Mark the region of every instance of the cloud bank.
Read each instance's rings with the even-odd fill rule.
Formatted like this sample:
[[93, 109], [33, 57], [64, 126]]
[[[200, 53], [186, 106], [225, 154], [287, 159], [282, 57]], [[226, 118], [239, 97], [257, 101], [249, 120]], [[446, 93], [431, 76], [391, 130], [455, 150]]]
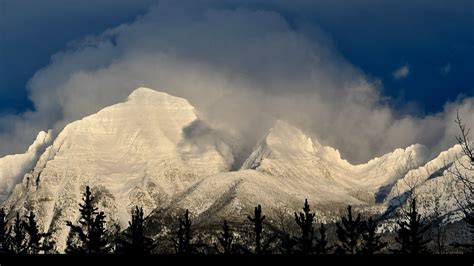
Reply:
[[0, 118], [0, 126], [5, 129], [0, 136], [2, 154], [15, 152], [27, 146], [39, 131], [51, 128], [57, 133], [69, 122], [95, 112], [101, 108], [122, 101], [135, 88], [141, 86], [150, 87], [188, 99], [196, 108], [202, 118], [215, 127], [235, 136], [241, 149], [248, 150], [261, 138], [276, 119], [284, 119], [317, 137], [324, 144], [338, 148], [344, 157], [353, 162], [362, 162], [397, 148], [419, 143], [429, 146], [435, 153], [454, 144], [454, 136], [457, 132], [453, 122], [457, 108], [469, 126], [473, 127], [474, 99], [466, 98], [445, 105], [443, 112], [427, 116], [413, 116], [391, 108], [388, 100], [380, 93], [382, 85], [378, 80], [368, 77], [339, 54], [323, 31], [308, 36], [302, 28], [296, 27], [280, 13], [267, 8], [242, 8], [224, 5], [219, 1], [191, 2], [161, 1], [134, 21], [108, 30], [98, 36], [91, 36], [72, 44], [70, 48], [53, 56], [51, 64], [37, 72], [28, 84], [30, 98], [35, 107], [34, 111]]

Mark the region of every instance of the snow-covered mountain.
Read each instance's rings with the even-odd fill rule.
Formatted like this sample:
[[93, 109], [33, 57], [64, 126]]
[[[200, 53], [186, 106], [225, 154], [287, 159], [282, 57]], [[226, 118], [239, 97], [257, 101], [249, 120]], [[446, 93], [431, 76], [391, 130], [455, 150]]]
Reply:
[[23, 212], [26, 205], [37, 212], [44, 229], [52, 231], [59, 249], [64, 248], [68, 228], [64, 226], [67, 220], [76, 221], [78, 214], [78, 208], [85, 186], [90, 185], [93, 189], [100, 207], [112, 221], [126, 227], [130, 208], [136, 205], [143, 206], [147, 212], [169, 201], [206, 176], [228, 171], [233, 161], [232, 155], [227, 145], [214, 136], [211, 130], [202, 130], [207, 126], [196, 117], [195, 110], [186, 100], [163, 93], [140, 87], [130, 95], [127, 101], [103, 109], [97, 113], [67, 125], [40, 157], [33, 171], [25, 175], [21, 183], [17, 185], [8, 200], [4, 203], [13, 211]]
[[0, 182], [3, 195], [9, 195], [2, 205], [6, 207], [11, 215], [16, 212], [35, 211], [43, 230], [51, 232], [59, 250], [64, 250], [68, 233], [65, 222], [78, 220], [78, 208], [85, 186], [91, 186], [99, 208], [107, 214], [109, 225], [117, 223], [126, 228], [130, 210], [135, 205], [142, 206], [147, 214], [152, 214], [164, 209], [187, 208], [198, 218], [214, 217], [242, 216], [257, 204], [262, 204], [269, 215], [284, 206], [292, 211], [299, 208], [306, 197], [318, 207], [351, 204], [369, 208], [376, 207], [383, 211], [393, 205], [395, 200], [408, 191], [403, 185], [414, 176], [420, 177], [420, 190], [441, 186], [447, 168], [452, 167], [460, 148], [456, 146], [428, 163], [428, 148], [418, 144], [399, 149], [363, 164], [353, 165], [342, 159], [338, 150], [323, 145], [314, 137], [310, 137], [297, 128], [283, 121], [277, 121], [258, 144], [238, 171], [231, 171], [234, 161], [233, 151], [220, 134], [198, 118], [195, 110], [187, 100], [146, 88], [138, 88], [123, 102], [105, 108], [97, 113], [69, 124], [52, 140], [51, 134], [41, 133], [26, 154], [0, 158], [1, 177]]
[[386, 203], [390, 206], [398, 206], [407, 197], [408, 193], [414, 193], [421, 203], [419, 212], [427, 216], [433, 215], [434, 208], [439, 208], [438, 212], [442, 215], [450, 214], [459, 208], [456, 200], [462, 201], [463, 186], [459, 183], [456, 177], [458, 173], [470, 176], [474, 174], [464, 166], [471, 164], [466, 156], [462, 156], [462, 149], [460, 145], [456, 145], [453, 147], [440, 153], [437, 157], [420, 167], [412, 169], [401, 178], [396, 181], [387, 197], [390, 200]]
[[162, 207], [188, 208], [194, 214], [196, 219], [207, 220], [211, 217], [226, 218], [233, 216], [243, 217], [250, 212], [252, 207], [261, 204], [266, 207], [266, 213], [277, 213], [284, 206], [290, 216], [294, 210], [300, 208], [304, 199], [308, 198], [316, 210], [329, 212], [336, 207], [341, 207], [350, 204], [369, 209], [375, 206], [378, 212], [384, 212], [389, 207], [392, 199], [400, 195], [393, 193], [393, 187], [413, 169], [423, 167], [428, 159], [428, 149], [421, 145], [413, 145], [403, 149], [399, 149], [363, 164], [353, 165], [342, 159], [340, 154], [336, 149], [322, 145], [316, 140], [309, 137], [297, 128], [283, 121], [277, 121], [256, 147], [239, 171], [218, 174], [206, 177], [173, 202], [173, 206]]
[[318, 184], [324, 186], [330, 186], [358, 193], [367, 193], [372, 197], [380, 188], [391, 184], [406, 174], [410, 169], [415, 168], [425, 163], [427, 159], [428, 149], [421, 145], [413, 145], [404, 149], [399, 149], [363, 164], [353, 165], [342, 159], [339, 151], [331, 147], [323, 146], [317, 141], [307, 136], [300, 130], [282, 121], [277, 121], [266, 137], [258, 146], [243, 166], [244, 169], [255, 169], [260, 172], [269, 174], [273, 176], [279, 176], [291, 178], [311, 178], [304, 181], [310, 184], [316, 182], [324, 182], [328, 184]]
[[46, 147], [50, 145], [52, 141], [52, 136], [51, 131], [45, 132], [41, 130], [34, 141], [24, 154], [8, 155], [0, 159], [0, 200], [2, 201], [8, 197], [13, 188], [23, 177], [27, 172], [31, 171], [39, 157], [44, 151]]

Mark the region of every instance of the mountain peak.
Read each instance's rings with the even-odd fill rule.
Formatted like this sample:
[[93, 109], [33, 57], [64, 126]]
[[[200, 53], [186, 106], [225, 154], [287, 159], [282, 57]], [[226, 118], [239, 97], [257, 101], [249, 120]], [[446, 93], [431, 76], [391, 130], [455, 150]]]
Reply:
[[297, 153], [309, 153], [313, 154], [321, 145], [317, 142], [315, 143], [311, 138], [306, 135], [299, 129], [282, 120], [277, 120], [274, 125], [270, 130], [265, 140], [268, 145], [278, 152], [289, 155]]
[[[39, 219], [46, 231], [50, 228], [57, 228], [54, 235], [57, 248], [61, 251], [65, 248], [69, 229], [63, 226], [66, 220], [75, 220], [77, 215], [75, 206], [81, 202], [83, 187], [88, 186], [101, 197], [97, 197], [98, 205], [105, 204], [104, 211], [110, 222], [126, 226], [128, 222], [130, 208], [137, 205], [143, 207], [145, 213], [170, 202], [177, 195], [206, 176], [228, 171], [233, 161], [230, 149], [211, 129], [201, 130], [204, 125], [198, 118], [192, 105], [185, 99], [147, 88], [138, 88], [132, 92], [126, 101], [106, 107], [96, 113], [66, 125], [45, 151], [31, 147], [31, 152], [13, 161], [0, 160], [0, 197], [9, 195], [14, 185], [19, 184], [8, 199], [17, 212], [22, 209], [24, 205], [15, 203], [21, 201], [27, 202], [33, 198], [43, 199], [35, 205], [35, 209], [46, 214]], [[40, 133], [35, 143], [48, 140], [46, 133]], [[3, 178], [6, 172], [2, 169], [12, 169], [13, 164], [18, 171], [8, 171], [8, 179]], [[42, 153], [38, 161], [36, 154]]]
[[186, 99], [171, 95], [167, 93], [159, 91], [144, 87], [139, 87], [132, 92], [128, 97], [128, 102], [136, 103], [140, 105], [149, 105], [151, 104], [161, 109], [176, 110], [193, 110], [194, 108]]
[[[0, 158], [0, 200], [5, 199], [2, 206], [7, 206], [10, 213], [23, 211], [25, 206], [33, 206], [38, 213], [38, 223], [42, 225], [45, 231], [50, 231], [59, 251], [63, 251], [66, 247], [69, 231], [64, 225], [66, 221], [78, 220], [77, 206], [81, 201], [84, 187], [89, 185], [97, 197], [97, 205], [108, 217], [107, 227], [116, 224], [127, 226], [131, 208], [141, 205], [147, 215], [157, 210], [171, 209], [176, 206], [189, 208], [207, 219], [212, 212], [220, 214], [251, 210], [257, 201], [274, 210], [280, 200], [293, 205], [310, 196], [318, 203], [327, 204], [342, 203], [372, 206], [374, 196], [381, 201], [392, 198], [391, 189], [398, 179], [410, 180], [407, 171], [413, 169], [422, 174], [428, 169], [442, 173], [444, 156], [429, 163], [423, 168], [418, 166], [426, 161], [426, 146], [413, 145], [403, 149], [399, 149], [360, 165], [353, 165], [342, 159], [338, 150], [328, 146], [324, 146], [315, 138], [283, 120], [277, 120], [243, 164], [240, 171], [231, 171], [234, 160], [231, 147], [204, 121], [199, 119], [192, 105], [185, 99], [148, 88], [141, 87], [134, 90], [126, 101], [109, 106], [92, 115], [68, 124], [53, 141], [50, 133], [40, 132], [26, 153]], [[454, 159], [457, 154], [450, 150], [445, 153]]]
[[129, 98], [130, 99], [141, 98], [149, 96], [155, 96], [160, 94], [165, 95], [169, 95], [169, 94], [162, 92], [157, 91], [147, 87], [138, 87], [130, 93]]
[[35, 140], [29, 147], [27, 151], [27, 153], [36, 152], [40, 149], [46, 145], [49, 145], [52, 141], [52, 131], [51, 129], [46, 132], [44, 131], [40, 131], [37, 136]]
[[317, 151], [322, 146], [317, 142], [313, 142], [311, 138], [306, 135], [299, 129], [282, 120], [277, 120], [272, 128], [268, 132], [266, 135], [259, 143], [247, 160], [243, 164], [242, 169], [254, 169], [260, 166], [260, 165], [264, 159], [274, 157], [294, 158], [309, 157], [313, 157]]
[[405, 163], [409, 163], [413, 166], [418, 166], [423, 164], [427, 162], [429, 158], [429, 150], [426, 146], [419, 144], [414, 144], [403, 148], [398, 148], [394, 150], [379, 157], [376, 157], [367, 162], [368, 163], [358, 165], [359, 167], [376, 165], [382, 161], [392, 161], [397, 163], [402, 164], [401, 159]]
[[33, 168], [42, 152], [52, 143], [52, 132], [50, 129], [48, 132], [42, 131], [39, 132], [34, 142], [31, 144], [26, 152], [22, 154], [8, 155], [4, 157], [0, 158], [0, 199], [3, 199], [8, 196], [16, 184], [20, 182], [22, 177]]

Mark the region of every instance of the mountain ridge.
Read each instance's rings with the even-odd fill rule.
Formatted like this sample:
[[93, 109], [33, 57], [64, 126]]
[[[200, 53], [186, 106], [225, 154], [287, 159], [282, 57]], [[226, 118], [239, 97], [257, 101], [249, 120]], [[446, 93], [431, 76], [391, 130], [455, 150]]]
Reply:
[[[212, 214], [222, 217], [241, 215], [260, 203], [268, 207], [270, 216], [282, 203], [295, 208], [306, 198], [319, 205], [350, 204], [371, 208], [375, 206], [383, 211], [391, 205], [397, 196], [393, 187], [410, 174], [430, 163], [426, 146], [418, 144], [398, 149], [362, 164], [353, 165], [342, 158], [338, 150], [320, 143], [292, 125], [282, 120], [277, 120], [274, 125], [256, 146], [238, 171], [231, 171], [234, 159], [232, 148], [212, 127], [198, 117], [193, 106], [185, 99], [142, 87], [133, 91], [124, 102], [105, 107], [96, 113], [68, 124], [36, 159], [34, 168], [23, 176], [16, 185], [10, 195], [2, 204], [12, 213], [34, 210], [44, 231], [51, 232], [59, 250], [65, 249], [68, 230], [64, 225], [66, 221], [76, 221], [78, 217], [77, 208], [86, 185], [91, 186], [96, 195], [98, 207], [106, 213], [109, 225], [118, 224], [123, 228], [128, 224], [130, 209], [136, 205], [142, 206], [146, 214], [155, 213], [158, 209], [187, 208], [197, 216], [206, 217]], [[454, 160], [459, 151], [454, 148], [446, 152], [450, 161]], [[377, 193], [382, 193], [382, 202], [376, 202]], [[437, 169], [441, 167], [439, 160], [432, 163]], [[423, 177], [423, 182], [433, 184], [427, 178]]]

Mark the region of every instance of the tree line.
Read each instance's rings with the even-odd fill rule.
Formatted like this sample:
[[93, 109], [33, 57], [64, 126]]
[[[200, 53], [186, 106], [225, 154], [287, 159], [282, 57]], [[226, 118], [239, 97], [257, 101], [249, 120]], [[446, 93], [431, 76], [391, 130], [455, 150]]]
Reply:
[[[411, 198], [410, 207], [399, 220], [395, 239], [398, 245], [397, 249], [387, 249], [388, 243], [382, 240], [382, 233], [376, 232], [380, 222], [376, 217], [370, 217], [366, 220], [362, 219], [360, 213], [354, 214], [352, 207], [348, 205], [346, 214], [336, 224], [336, 240], [332, 245], [328, 240], [327, 225], [323, 223], [315, 224], [315, 215], [306, 198], [301, 211], [294, 212], [294, 222], [299, 232], [293, 234], [283, 232], [264, 234], [266, 216], [264, 215], [261, 204], [255, 207], [253, 214], [247, 216], [248, 223], [252, 229], [249, 235], [249, 241], [245, 243], [239, 243], [236, 238], [237, 233], [236, 228], [231, 228], [227, 220], [223, 220], [222, 227], [216, 231], [213, 243], [198, 244], [195, 240], [192, 218], [188, 210], [176, 219], [177, 229], [169, 234], [175, 253], [187, 255], [194, 254], [222, 254], [226, 255], [239, 254], [267, 254], [271, 253], [290, 254], [363, 254], [368, 255], [381, 253], [410, 254], [419, 254], [432, 252], [426, 246], [432, 240], [425, 234], [430, 226], [430, 222], [423, 220], [418, 212], [416, 198]], [[95, 207], [91, 189], [87, 185], [83, 199], [83, 203], [79, 204], [80, 218], [76, 225], [69, 220], [66, 224], [70, 229], [70, 235], [65, 252], [71, 254], [144, 254], [161, 253], [156, 239], [145, 236], [145, 219], [143, 209], [137, 206], [133, 209], [129, 226], [123, 233], [111, 240], [105, 227], [106, 215]], [[22, 218], [18, 213], [10, 226], [5, 211], [0, 209], [0, 252], [4, 254], [27, 254], [50, 253], [54, 251], [54, 242], [50, 239], [51, 233], [41, 233], [33, 211]], [[464, 218], [472, 228], [472, 220], [470, 215]], [[463, 247], [468, 247], [467, 251], [472, 253], [472, 243], [468, 243]]]

